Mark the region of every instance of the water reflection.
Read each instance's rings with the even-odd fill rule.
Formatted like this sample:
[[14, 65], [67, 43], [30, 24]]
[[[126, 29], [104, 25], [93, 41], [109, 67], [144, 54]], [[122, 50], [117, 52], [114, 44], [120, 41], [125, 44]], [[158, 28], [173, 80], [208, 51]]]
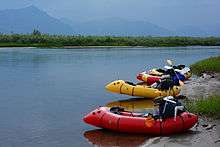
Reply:
[[122, 100], [110, 102], [105, 105], [108, 107], [112, 107], [117, 106], [124, 107], [126, 111], [139, 112], [147, 112], [155, 110], [156, 107], [157, 109], [157, 107], [152, 100], [141, 98], [130, 98], [132, 99]]
[[149, 137], [143, 134], [135, 134], [119, 133], [113, 132], [106, 130], [102, 129], [98, 129], [96, 130], [92, 130], [84, 132], [84, 137], [91, 143], [98, 146], [118, 146], [122, 147], [135, 146], [139, 146], [146, 142], [149, 138]]
[[118, 146], [123, 147], [134, 146], [144, 146], [142, 147], [151, 146], [167, 146], [171, 145], [176, 146], [192, 146], [200, 132], [195, 130], [190, 130], [186, 132], [181, 134], [177, 134], [170, 136], [162, 136], [156, 137], [158, 136], [152, 136], [144, 134], [135, 134], [123, 133], [113, 132], [108, 130], [102, 129], [94, 129], [96, 130], [91, 130], [84, 132], [84, 136], [91, 144], [102, 147], [111, 146]]
[[111, 146], [118, 146], [122, 147], [135, 146], [142, 146], [146, 147], [147, 146], [167, 146], [171, 145], [178, 146], [192, 146], [196, 139], [196, 138], [200, 132], [195, 130], [190, 130], [182, 134], [177, 134], [167, 137], [169, 136], [158, 136], [160, 137], [145, 135], [147, 134], [137, 134], [121, 133], [113, 132], [108, 130], [102, 129], [94, 129], [96, 130], [91, 130], [84, 132], [84, 136], [91, 144], [102, 147]]

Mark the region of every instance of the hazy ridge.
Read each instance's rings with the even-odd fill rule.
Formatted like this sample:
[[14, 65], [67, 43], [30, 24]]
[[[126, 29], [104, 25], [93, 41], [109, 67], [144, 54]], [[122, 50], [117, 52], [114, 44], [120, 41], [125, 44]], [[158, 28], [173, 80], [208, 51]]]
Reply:
[[58, 19], [48, 15], [48, 13], [41, 10], [34, 6], [30, 6], [25, 8], [20, 9], [16, 9], [0, 10], [0, 21], [0, 33], [6, 34], [15, 33], [23, 34], [32, 33], [33, 29], [37, 29], [44, 33], [48, 34], [81, 35], [111, 36], [194, 36], [198, 37], [199, 36], [203, 37], [208, 36], [220, 36], [220, 30], [217, 24], [213, 25], [213, 27], [207, 28], [205, 29], [193, 26], [184, 26], [171, 30], [165, 28], [149, 22], [147, 21], [133, 21], [119, 18], [115, 18], [95, 19], [90, 21], [82, 22], [74, 22], [66, 18]]

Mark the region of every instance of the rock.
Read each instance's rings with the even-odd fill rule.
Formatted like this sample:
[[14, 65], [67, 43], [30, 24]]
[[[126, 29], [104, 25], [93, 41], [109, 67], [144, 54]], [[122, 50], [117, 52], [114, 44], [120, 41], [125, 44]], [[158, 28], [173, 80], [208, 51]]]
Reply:
[[210, 74], [204, 73], [202, 75], [203, 80], [204, 79], [210, 79], [212, 76]]
[[203, 124], [202, 127], [207, 127], [209, 125], [207, 124]]
[[217, 126], [214, 124], [213, 125], [209, 125], [204, 129], [208, 130], [213, 129], [213, 127]]

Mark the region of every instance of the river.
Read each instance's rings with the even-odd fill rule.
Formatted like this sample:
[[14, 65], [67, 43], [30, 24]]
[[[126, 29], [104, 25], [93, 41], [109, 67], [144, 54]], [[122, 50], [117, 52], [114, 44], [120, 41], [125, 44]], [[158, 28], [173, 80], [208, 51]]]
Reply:
[[[57, 146], [61, 147], [74, 146], [93, 146], [92, 144], [107, 146], [129, 146], [129, 142], [136, 146], [154, 142], [155, 146], [165, 139], [152, 138], [145, 135], [119, 134], [108, 131], [96, 130], [97, 128], [85, 124], [82, 120], [83, 116], [97, 107], [115, 101], [132, 98], [127, 96], [114, 94], [106, 92], [104, 87], [107, 83], [117, 79], [122, 79], [134, 82], [137, 82], [136, 77], [137, 73], [155, 67], [164, 67], [166, 58], [174, 60], [176, 64], [182, 63], [188, 65], [202, 59], [212, 56], [220, 55], [220, 47], [170, 47], [168, 48], [125, 48], [81, 49], [56, 49], [24, 48], [0, 48], [0, 142], [0, 146], [9, 147], [15, 146], [20, 147]], [[187, 139], [192, 138], [193, 132], [183, 135], [185, 140], [181, 145], [190, 146]], [[173, 138], [171, 142], [178, 145], [178, 140], [182, 135]], [[104, 143], [97, 143], [98, 138], [100, 141]]]

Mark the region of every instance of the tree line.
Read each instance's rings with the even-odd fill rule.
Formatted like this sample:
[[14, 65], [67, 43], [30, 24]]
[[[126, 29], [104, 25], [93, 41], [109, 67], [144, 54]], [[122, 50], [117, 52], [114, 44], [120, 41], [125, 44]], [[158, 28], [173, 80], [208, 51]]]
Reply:
[[161, 47], [184, 46], [219, 46], [220, 44], [220, 37], [180, 37], [176, 36], [172, 37], [163, 37], [141, 36], [137, 37], [125, 36], [121, 37], [115, 36], [97, 36], [67, 35], [57, 35], [41, 34], [38, 30], [34, 30], [32, 34], [0, 34], [0, 47], [21, 46], [46, 47], [54, 47], [77, 46], [132, 46], [155, 47]]

